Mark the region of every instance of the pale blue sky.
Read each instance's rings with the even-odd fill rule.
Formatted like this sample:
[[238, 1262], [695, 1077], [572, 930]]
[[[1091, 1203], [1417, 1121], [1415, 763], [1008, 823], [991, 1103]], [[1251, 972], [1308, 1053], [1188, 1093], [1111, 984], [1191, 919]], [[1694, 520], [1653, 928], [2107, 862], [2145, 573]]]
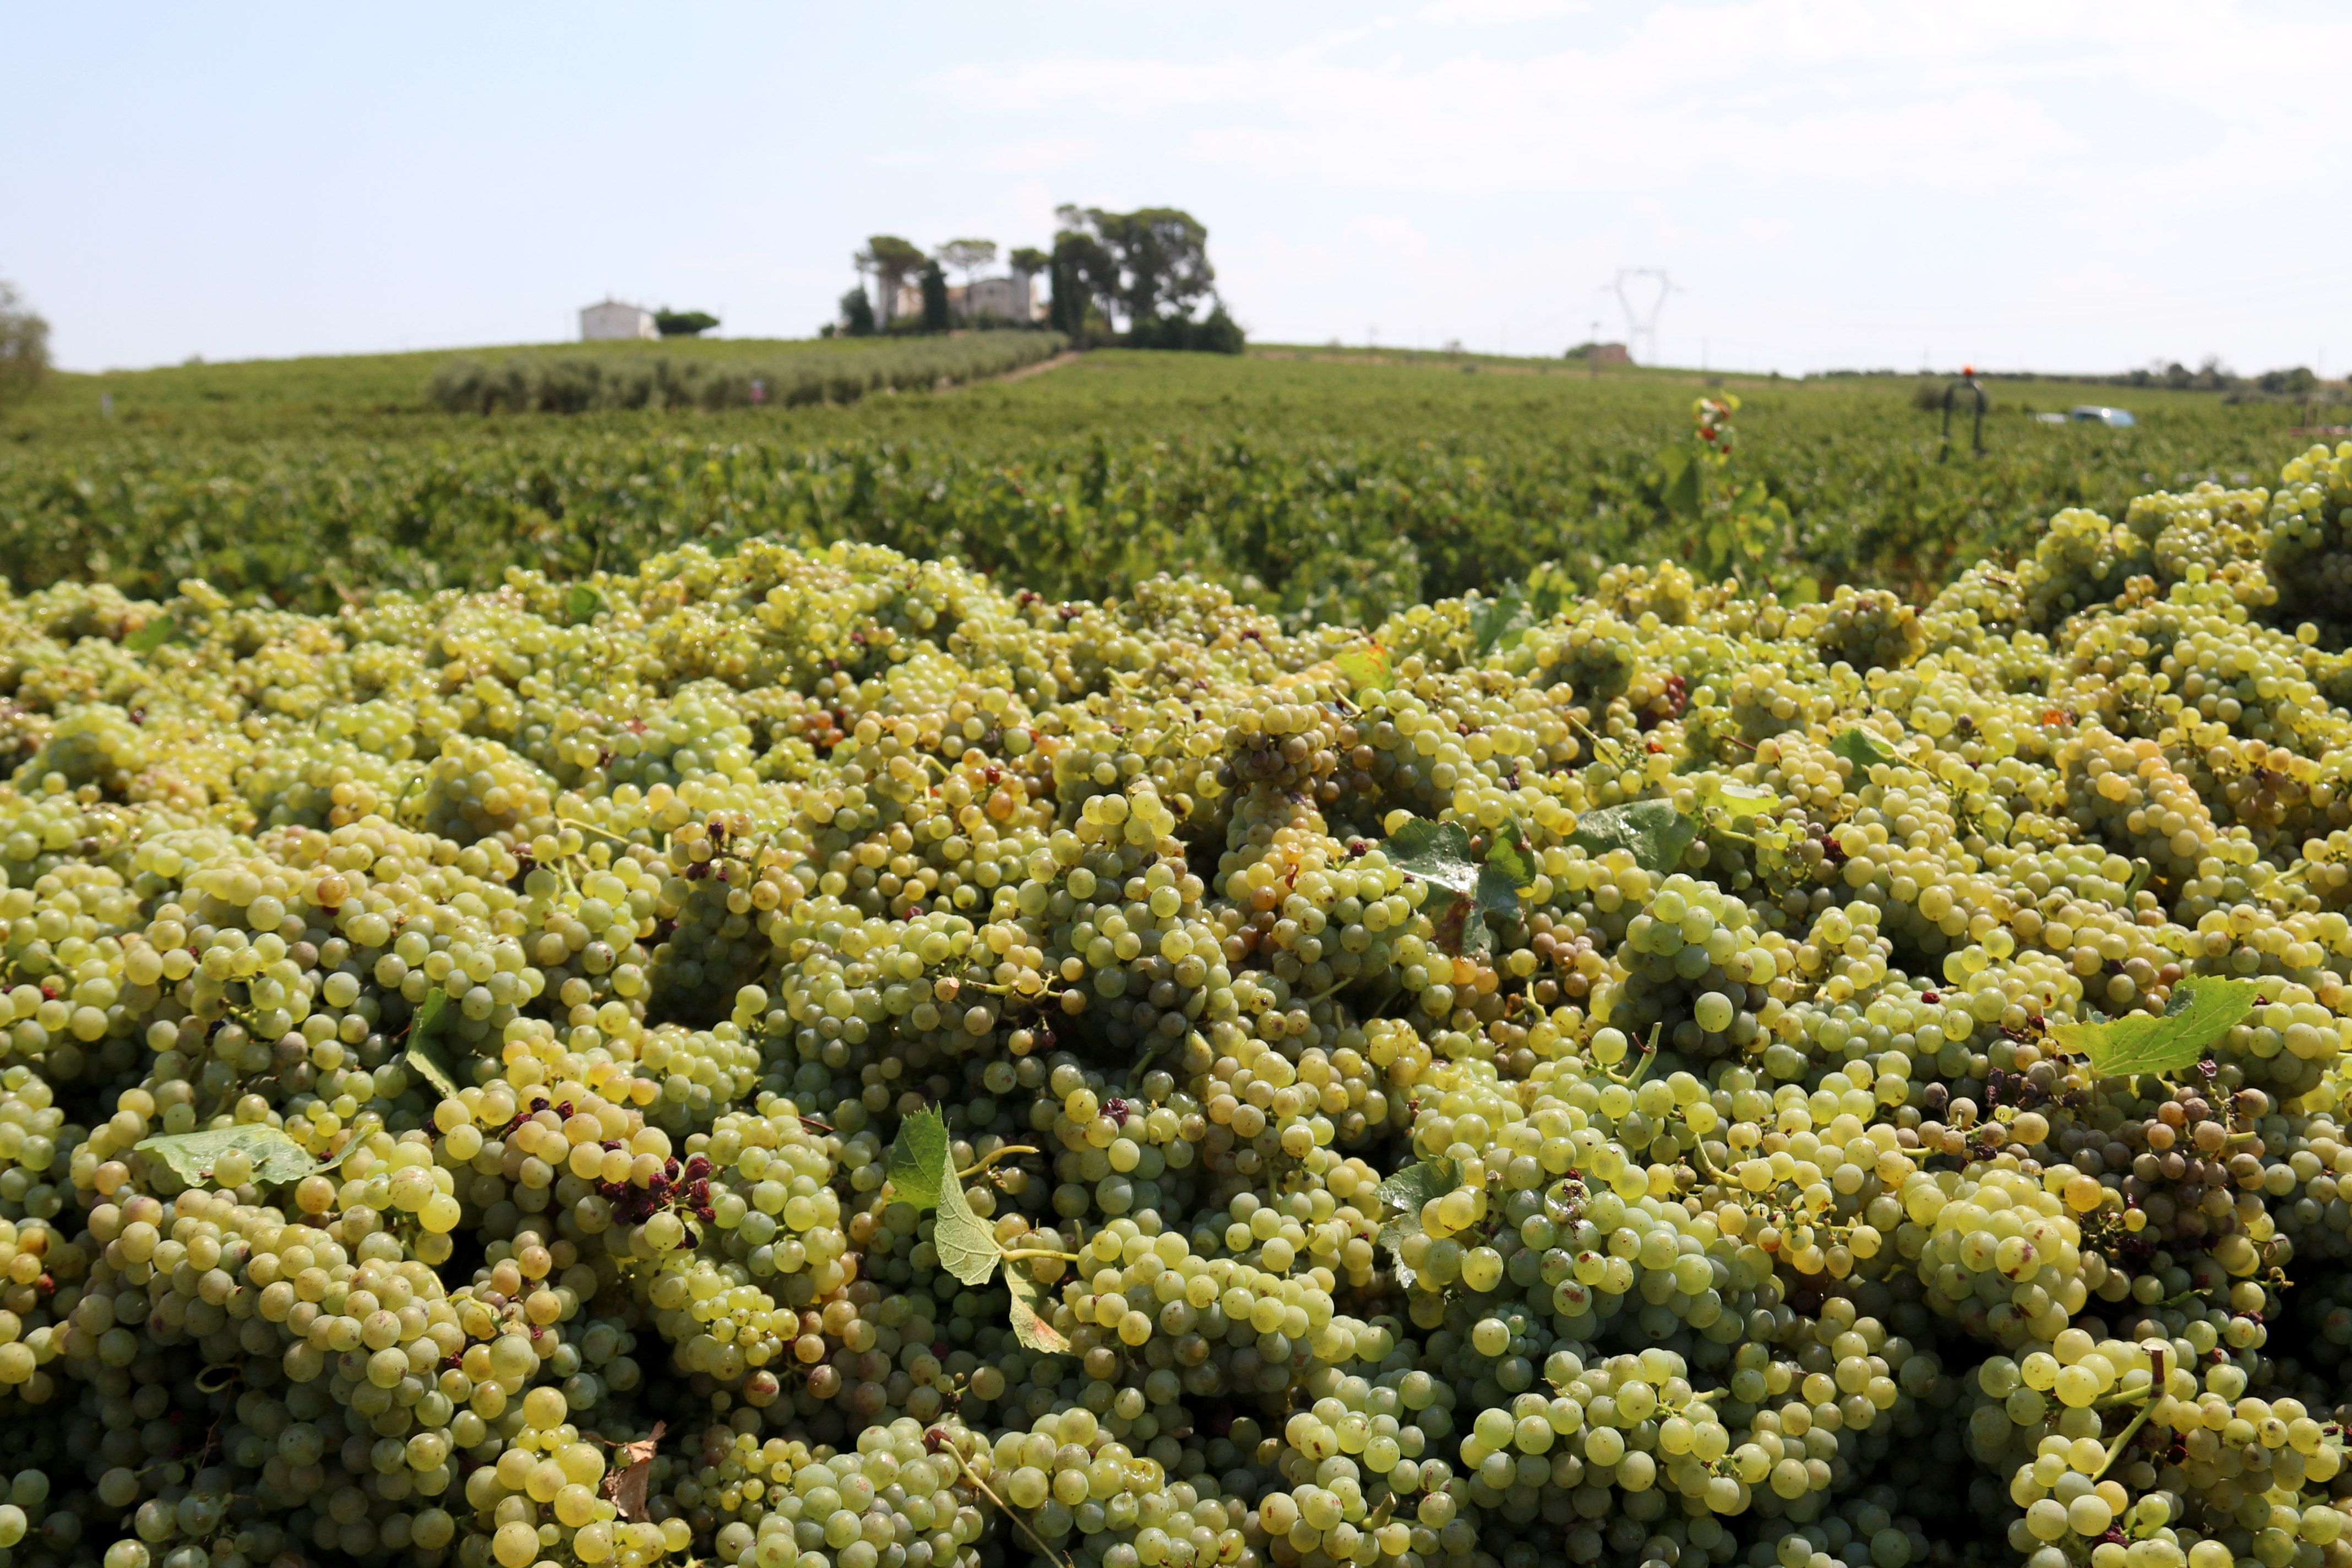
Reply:
[[13, 66], [0, 111], [0, 266], [52, 320], [59, 362], [74, 367], [557, 339], [603, 294], [718, 311], [729, 335], [807, 335], [853, 279], [848, 254], [870, 232], [1046, 244], [1056, 203], [1184, 205], [1207, 223], [1225, 298], [1256, 337], [1555, 352], [1591, 331], [1624, 335], [1611, 282], [1621, 264], [1669, 268], [1661, 358], [1755, 369], [1947, 363], [2103, 369], [2216, 353], [2240, 370], [2352, 357], [2352, 209], [2342, 191], [2352, 11], [2323, 5], [2065, 0], [1762, 0], [1664, 5], [1461, 0], [1402, 5], [764, 5], [37, 6], [12, 0], [0, 14]]

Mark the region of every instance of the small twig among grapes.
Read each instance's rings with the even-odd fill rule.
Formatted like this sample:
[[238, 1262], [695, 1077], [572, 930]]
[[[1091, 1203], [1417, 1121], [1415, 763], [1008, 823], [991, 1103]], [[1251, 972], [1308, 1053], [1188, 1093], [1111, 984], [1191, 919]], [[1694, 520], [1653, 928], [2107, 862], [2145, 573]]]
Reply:
[[1013, 1521], [1041, 1552], [1061, 1568], [1074, 1568], [1068, 1559], [1058, 1552], [1040, 1537], [1022, 1513], [1006, 1503], [971, 1468], [951, 1442], [943, 1442], [937, 1450], [952, 1456], [958, 1468], [958, 1472]]
[[966, 1181], [986, 1171], [999, 1160], [1023, 1155], [1034, 1155], [1041, 1152], [1036, 1147], [1026, 1145], [1006, 1145], [991, 1152], [968, 1168], [957, 1173], [958, 1181]]

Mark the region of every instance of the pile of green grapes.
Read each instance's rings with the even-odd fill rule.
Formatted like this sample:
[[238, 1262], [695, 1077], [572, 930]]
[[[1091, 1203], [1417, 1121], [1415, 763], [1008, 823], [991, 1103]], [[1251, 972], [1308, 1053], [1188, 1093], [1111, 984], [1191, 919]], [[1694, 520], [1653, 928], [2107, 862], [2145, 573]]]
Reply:
[[244, 1568], [348, 1562], [767, 1568], [1536, 1567], [1537, 1563], [2344, 1568], [2352, 1563], [2352, 668], [2333, 623], [2352, 509], [2352, 444], [2295, 458], [2279, 489], [2146, 497], [2121, 523], [2070, 511], [2015, 568], [1978, 565], [1921, 610], [1873, 593], [1791, 605], [1665, 569], [1614, 569], [1551, 616], [1476, 598], [1297, 635], [1210, 587], [1156, 580], [1122, 603], [1058, 603], [876, 548], [684, 550], [630, 574], [305, 615], [234, 605], [198, 582], [161, 605], [68, 585], [1, 600], [0, 1564]]

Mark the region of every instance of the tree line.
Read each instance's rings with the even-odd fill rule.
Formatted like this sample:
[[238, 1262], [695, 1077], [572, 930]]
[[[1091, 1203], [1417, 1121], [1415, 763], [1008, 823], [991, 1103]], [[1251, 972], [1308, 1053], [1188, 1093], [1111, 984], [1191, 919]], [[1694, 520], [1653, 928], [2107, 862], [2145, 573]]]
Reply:
[[[1079, 343], [1118, 343], [1137, 347], [1240, 353], [1245, 335], [1217, 296], [1205, 226], [1183, 209], [1154, 206], [1124, 213], [1067, 205], [1057, 209], [1058, 226], [1050, 251], [1026, 247], [1006, 252], [1019, 303], [1025, 306], [1030, 280], [1043, 275], [1050, 289], [1046, 326]], [[838, 331], [856, 337], [880, 332], [940, 332], [961, 326], [1034, 326], [1030, 320], [994, 317], [973, 308], [981, 272], [999, 256], [996, 242], [981, 238], [952, 239], [929, 252], [898, 235], [875, 235], [853, 257], [862, 282], [841, 297]], [[950, 268], [963, 275], [965, 311], [956, 311], [947, 279]], [[917, 310], [902, 316], [897, 302], [911, 280], [919, 302]]]
[[37, 388], [49, 368], [47, 321], [32, 310], [6, 279], [0, 279], [0, 406], [23, 400]]

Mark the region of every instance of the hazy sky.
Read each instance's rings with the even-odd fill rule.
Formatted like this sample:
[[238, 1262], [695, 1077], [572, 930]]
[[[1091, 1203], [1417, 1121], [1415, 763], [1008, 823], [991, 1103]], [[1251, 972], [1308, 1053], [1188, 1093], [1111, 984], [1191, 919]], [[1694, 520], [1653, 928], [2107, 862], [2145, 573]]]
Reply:
[[1465, 0], [1392, 7], [1305, 4], [841, 5], [38, 6], [13, 0], [1, 14], [13, 68], [0, 110], [0, 267], [51, 320], [59, 363], [77, 368], [570, 337], [577, 307], [606, 294], [719, 312], [730, 335], [807, 336], [854, 279], [848, 256], [869, 232], [1045, 245], [1056, 204], [1183, 205], [1207, 224], [1223, 296], [1255, 337], [1554, 353], [1591, 332], [1625, 335], [1612, 281], [1622, 266], [1670, 271], [1657, 342], [1666, 362], [1780, 370], [1921, 363], [2105, 369], [2216, 353], [2238, 370], [2352, 359], [2352, 208], [2342, 180], [2352, 8], [2218, 0], [1767, 0], [1661, 5]]

